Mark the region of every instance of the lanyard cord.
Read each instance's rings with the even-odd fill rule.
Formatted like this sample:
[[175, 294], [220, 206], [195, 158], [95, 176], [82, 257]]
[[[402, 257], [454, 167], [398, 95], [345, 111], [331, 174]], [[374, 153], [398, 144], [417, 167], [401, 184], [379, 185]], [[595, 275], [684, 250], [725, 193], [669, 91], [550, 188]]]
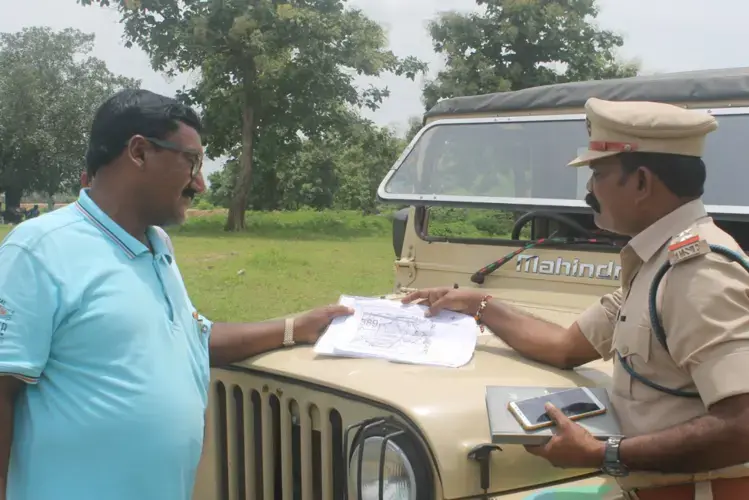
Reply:
[[[650, 321], [653, 329], [653, 334], [666, 351], [670, 353], [666, 338], [666, 334], [657, 312], [656, 303], [658, 288], [664, 276], [672, 266], [670, 262], [666, 261], [656, 274], [650, 287], [648, 300]], [[698, 392], [686, 391], [665, 387], [658, 384], [637, 373], [624, 359], [617, 350], [618, 358], [622, 366], [628, 374], [642, 383], [652, 388], [678, 397], [699, 398], [700, 394]], [[749, 273], [749, 263], [740, 255], [736, 252], [725, 247], [711, 244], [709, 247], [713, 252], [720, 254], [739, 264]]]

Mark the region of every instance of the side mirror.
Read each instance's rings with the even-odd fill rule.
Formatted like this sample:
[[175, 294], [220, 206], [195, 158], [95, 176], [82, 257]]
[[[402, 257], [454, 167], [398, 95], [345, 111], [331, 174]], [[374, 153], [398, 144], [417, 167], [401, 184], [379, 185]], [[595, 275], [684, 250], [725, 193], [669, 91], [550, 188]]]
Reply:
[[408, 220], [409, 207], [408, 207], [395, 212], [392, 224], [393, 225], [392, 238], [393, 247], [396, 257], [400, 259]]

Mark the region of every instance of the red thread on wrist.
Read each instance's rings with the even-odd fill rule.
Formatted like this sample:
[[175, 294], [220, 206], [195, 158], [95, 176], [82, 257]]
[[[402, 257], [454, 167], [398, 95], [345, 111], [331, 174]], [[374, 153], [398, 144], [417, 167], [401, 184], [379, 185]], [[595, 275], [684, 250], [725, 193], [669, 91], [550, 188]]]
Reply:
[[492, 295], [485, 295], [482, 299], [478, 308], [474, 316], [474, 318], [482, 333], [484, 332], [484, 325], [481, 320], [484, 310], [488, 303], [488, 301], [492, 299]]

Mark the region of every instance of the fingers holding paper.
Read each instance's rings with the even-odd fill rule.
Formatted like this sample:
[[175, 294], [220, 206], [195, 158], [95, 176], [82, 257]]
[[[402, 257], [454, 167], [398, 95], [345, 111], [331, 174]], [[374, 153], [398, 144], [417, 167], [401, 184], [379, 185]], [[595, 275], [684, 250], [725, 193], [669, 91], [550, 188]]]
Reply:
[[402, 303], [407, 304], [417, 302], [417, 301], [424, 305], [429, 306], [446, 295], [446, 294], [453, 289], [446, 287], [439, 288], [430, 288], [418, 290], [410, 293], [402, 299]]
[[605, 444], [594, 437], [585, 429], [570, 419], [560, 410], [551, 404], [547, 403], [546, 412], [555, 424], [556, 432], [546, 444], [539, 446], [525, 446], [526, 450], [532, 454], [546, 459], [554, 466], [562, 468], [601, 468], [604, 458]]
[[315, 309], [307, 313], [300, 316], [296, 321], [296, 331], [295, 335], [298, 336], [298, 340], [303, 343], [314, 343], [328, 326], [332, 320], [337, 317], [350, 315], [354, 313], [354, 309], [340, 304], [333, 304]]
[[419, 302], [421, 304], [428, 307], [427, 315], [432, 317], [444, 309], [471, 315], [475, 313], [484, 295], [481, 290], [469, 289], [457, 289], [449, 287], [441, 287], [439, 288], [431, 288], [414, 291], [402, 299], [402, 303], [406, 304]]

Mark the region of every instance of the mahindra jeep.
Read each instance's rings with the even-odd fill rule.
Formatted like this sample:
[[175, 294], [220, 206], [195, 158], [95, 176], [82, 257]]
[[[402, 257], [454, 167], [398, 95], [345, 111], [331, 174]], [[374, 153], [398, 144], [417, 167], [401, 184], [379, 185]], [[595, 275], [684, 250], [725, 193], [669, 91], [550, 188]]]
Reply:
[[[565, 166], [589, 140], [582, 106], [589, 97], [617, 100], [655, 100], [703, 110], [718, 117], [719, 129], [707, 138], [705, 158], [709, 174], [704, 199], [712, 216], [746, 248], [749, 238], [744, 226], [749, 215], [745, 192], [749, 170], [740, 152], [749, 135], [749, 70], [695, 72], [565, 84], [495, 94], [455, 98], [440, 102], [425, 114], [423, 126], [380, 184], [378, 199], [402, 207], [393, 220], [394, 287], [382, 295], [395, 299], [417, 288], [443, 286], [476, 287], [531, 314], [567, 326], [580, 312], [619, 285], [619, 252], [626, 240], [598, 231], [584, 199], [589, 170]], [[596, 470], [559, 469], [525, 451], [521, 445], [492, 445], [485, 402], [487, 385], [580, 386], [610, 387], [612, 366], [599, 360], [573, 370], [559, 370], [524, 359], [488, 331], [480, 335], [472, 362], [457, 369], [391, 363], [383, 360], [319, 357], [307, 345], [276, 350], [212, 372], [205, 444], [194, 496], [195, 500], [348, 500], [525, 499], [571, 498], [589, 500], [617, 497], [617, 483]], [[482, 219], [487, 229], [471, 234], [454, 229], [463, 223], [439, 221], [448, 211]]]

